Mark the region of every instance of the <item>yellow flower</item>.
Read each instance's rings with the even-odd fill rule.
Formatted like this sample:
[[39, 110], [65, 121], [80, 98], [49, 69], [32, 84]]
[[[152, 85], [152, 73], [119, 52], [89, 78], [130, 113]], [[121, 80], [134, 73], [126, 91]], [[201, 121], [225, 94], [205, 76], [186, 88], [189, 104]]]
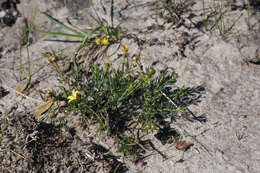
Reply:
[[73, 89], [72, 94], [73, 95], [69, 96], [68, 97], [69, 102], [73, 101], [74, 99], [75, 101], [78, 93], [79, 92]]
[[123, 50], [126, 54], [128, 52], [129, 48], [129, 47], [130, 46], [126, 45], [121, 46], [123, 47]]
[[102, 43], [103, 45], [107, 45], [109, 43], [107, 38], [106, 37], [102, 39]]
[[101, 43], [101, 39], [100, 38], [96, 38], [95, 42], [96, 42], [97, 45], [100, 45]]

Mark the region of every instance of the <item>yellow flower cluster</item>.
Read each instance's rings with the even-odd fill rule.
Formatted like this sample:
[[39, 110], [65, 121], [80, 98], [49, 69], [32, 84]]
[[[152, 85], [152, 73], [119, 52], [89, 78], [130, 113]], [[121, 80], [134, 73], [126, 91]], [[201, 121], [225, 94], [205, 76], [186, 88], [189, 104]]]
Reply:
[[95, 41], [97, 45], [100, 45], [102, 43], [104, 45], [108, 45], [109, 43], [108, 39], [105, 37], [101, 40], [100, 38], [96, 38], [96, 40]]

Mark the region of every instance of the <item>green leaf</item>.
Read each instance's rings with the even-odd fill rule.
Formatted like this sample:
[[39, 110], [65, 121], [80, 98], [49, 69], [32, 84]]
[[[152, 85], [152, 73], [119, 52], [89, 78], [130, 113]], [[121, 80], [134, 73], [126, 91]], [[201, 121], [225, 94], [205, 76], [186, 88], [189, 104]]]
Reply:
[[86, 37], [83, 35], [72, 34], [60, 32], [52, 32], [41, 30], [29, 28], [25, 29], [31, 32], [37, 32], [45, 34], [54, 35], [66, 36], [71, 37], [82, 38]]

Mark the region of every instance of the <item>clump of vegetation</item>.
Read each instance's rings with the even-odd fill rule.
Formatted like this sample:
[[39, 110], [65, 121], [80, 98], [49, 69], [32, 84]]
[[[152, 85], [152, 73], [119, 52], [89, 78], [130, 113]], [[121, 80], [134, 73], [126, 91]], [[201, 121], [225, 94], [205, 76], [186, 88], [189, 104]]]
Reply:
[[[137, 115], [138, 120], [140, 120], [143, 127], [149, 127], [155, 122], [156, 114], [167, 113], [176, 110], [162, 94], [163, 93], [168, 93], [170, 98], [174, 98], [176, 93], [170, 93], [167, 87], [176, 81], [178, 75], [174, 73], [168, 76], [163, 72], [157, 78], [153, 78], [154, 70], [151, 68], [147, 68], [145, 72], [138, 73], [137, 69], [131, 66], [126, 62], [125, 62], [116, 70], [112, 68], [111, 64], [107, 63], [102, 67], [97, 64], [93, 64], [89, 72], [85, 71], [81, 67], [77, 77], [72, 78], [69, 88], [73, 88], [72, 92], [64, 88], [62, 93], [56, 94], [55, 99], [58, 101], [68, 101], [68, 106], [66, 110], [78, 112], [85, 116], [94, 116], [97, 121], [104, 127], [108, 128], [114, 132], [115, 128], [118, 132], [119, 125], [122, 125], [121, 121], [133, 119], [137, 110], [142, 111], [141, 115]], [[133, 109], [131, 114], [127, 111]]]
[[160, 13], [160, 16], [168, 23], [170, 23], [179, 24], [183, 22], [183, 15], [189, 11], [190, 11], [189, 6], [190, 8], [191, 4], [189, 1], [181, 0], [177, 1], [173, 0], [155, 0], [156, 8], [155, 10]]
[[[161, 118], [173, 117], [177, 115], [177, 113], [185, 113], [185, 108], [181, 105], [174, 105], [174, 102], [184, 96], [185, 96], [184, 92], [173, 90], [172, 87], [176, 82], [178, 75], [172, 71], [172, 73], [162, 72], [155, 78], [155, 70], [152, 68], [147, 68], [144, 70], [140, 60], [141, 56], [135, 57], [136, 61], [132, 60], [132, 63], [128, 59], [128, 54], [126, 51], [123, 59], [123, 63], [116, 69], [113, 68], [111, 63], [106, 63], [102, 66], [95, 63], [91, 65], [90, 71], [86, 71], [86, 67], [82, 66], [78, 67], [78, 71], [73, 72], [74, 75], [70, 76], [69, 82], [65, 85], [69, 87], [62, 86], [62, 91], [57, 92], [53, 91], [53, 97], [56, 102], [66, 101], [66, 105], [61, 110], [66, 112], [70, 111], [75, 113], [79, 113], [83, 116], [93, 120], [99, 124], [100, 131], [106, 131], [108, 135], [116, 136], [119, 139], [123, 139], [118, 143], [122, 143], [120, 150], [126, 154], [131, 154], [134, 147], [132, 143], [136, 143], [134, 134], [129, 134], [129, 129], [138, 129], [147, 131], [152, 130], [156, 130]], [[125, 51], [127, 46], [124, 46]]]
[[[162, 119], [175, 117], [179, 113], [186, 113], [185, 105], [177, 101], [186, 96], [182, 89], [178, 89], [175, 85], [178, 76], [175, 72], [171, 72], [164, 71], [156, 73], [155, 69], [151, 67], [144, 67], [141, 62], [141, 52], [133, 52], [133, 56], [130, 56], [130, 48], [127, 44], [122, 46], [121, 59], [121, 64], [115, 68], [106, 55], [106, 51], [111, 44], [120, 43], [120, 38], [121, 34], [119, 25], [116, 27], [107, 26], [97, 17], [96, 21], [98, 25], [90, 33], [86, 33], [80, 30], [71, 28], [43, 12], [42, 14], [53, 22], [61, 26], [66, 30], [75, 34], [51, 32], [34, 29], [27, 29], [31, 32], [39, 32], [47, 34], [62, 35], [83, 38], [82, 43], [76, 51], [75, 56], [71, 58], [72, 67], [71, 72], [68, 76], [64, 71], [63, 67], [56, 62], [62, 58], [53, 58], [58, 56], [54, 53], [49, 60], [56, 70], [58, 74], [61, 85], [61, 90], [49, 92], [46, 104], [42, 106], [43, 110], [36, 111], [38, 116], [55, 103], [64, 102], [63, 106], [58, 108], [59, 112], [67, 112], [76, 113], [99, 124], [99, 128], [100, 132], [106, 132], [107, 135], [115, 137], [118, 145], [118, 149], [126, 155], [134, 155], [139, 152], [146, 151], [136, 134], [136, 130], [148, 132], [158, 130]], [[93, 51], [91, 56], [90, 54], [83, 64], [78, 55], [83, 51], [85, 47], [88, 47], [89, 51]], [[97, 54], [107, 58], [105, 63], [99, 64], [93, 60], [97, 58]]]

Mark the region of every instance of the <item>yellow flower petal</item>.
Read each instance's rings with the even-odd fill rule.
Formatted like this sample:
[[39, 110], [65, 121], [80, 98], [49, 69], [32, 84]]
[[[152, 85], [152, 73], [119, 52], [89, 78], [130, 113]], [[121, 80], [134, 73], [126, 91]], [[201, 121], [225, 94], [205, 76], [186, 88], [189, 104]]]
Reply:
[[127, 53], [129, 49], [129, 47], [130, 46], [126, 45], [121, 46], [123, 47], [123, 51]]
[[97, 45], [100, 45], [101, 43], [101, 39], [100, 38], [96, 38], [95, 42], [96, 42]]
[[67, 99], [70, 101], [68, 102], [70, 102], [74, 100], [76, 100], [78, 92], [79, 91], [77, 91], [74, 89], [73, 88], [72, 95], [70, 97], [69, 95]]
[[72, 94], [75, 98], [76, 97], [78, 93], [78, 91], [74, 90], [73, 89]]
[[105, 45], [107, 45], [109, 43], [107, 38], [103, 38], [102, 40], [102, 44]]

